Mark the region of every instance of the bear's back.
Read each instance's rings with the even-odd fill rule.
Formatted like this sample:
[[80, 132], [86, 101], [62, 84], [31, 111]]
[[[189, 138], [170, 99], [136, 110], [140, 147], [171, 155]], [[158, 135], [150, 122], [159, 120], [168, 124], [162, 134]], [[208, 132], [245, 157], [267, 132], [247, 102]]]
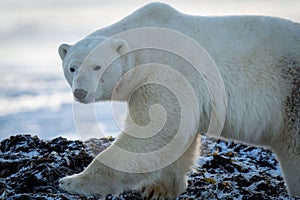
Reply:
[[275, 55], [290, 54], [294, 54], [293, 57], [300, 57], [300, 24], [284, 19], [274, 17], [260, 16], [232, 16], [218, 17], [194, 16], [181, 13], [170, 6], [162, 3], [150, 3], [132, 13], [116, 23], [96, 31], [86, 37], [103, 36], [111, 36], [130, 29], [148, 27], [158, 27], [171, 29], [185, 34], [198, 42], [210, 53], [212, 57], [218, 58], [225, 56], [232, 61], [232, 55], [241, 56], [238, 54], [242, 51], [251, 51], [258, 48], [258, 53], [265, 51], [270, 54]]

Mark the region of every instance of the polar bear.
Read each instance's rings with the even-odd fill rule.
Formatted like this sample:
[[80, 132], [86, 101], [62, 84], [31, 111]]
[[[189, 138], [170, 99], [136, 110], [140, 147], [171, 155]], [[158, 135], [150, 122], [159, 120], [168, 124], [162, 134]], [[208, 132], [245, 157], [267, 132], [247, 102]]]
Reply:
[[[225, 121], [221, 136], [225, 139], [230, 139], [257, 146], [263, 146], [274, 151], [280, 164], [290, 196], [300, 196], [300, 25], [284, 19], [262, 16], [236, 16], [214, 17], [191, 16], [179, 12], [170, 6], [162, 3], [151, 3], [139, 9], [117, 23], [96, 31], [74, 45], [62, 44], [59, 48], [59, 54], [63, 62], [63, 68], [65, 76], [72, 89], [74, 97], [77, 101], [84, 103], [92, 103], [98, 101], [126, 101], [128, 105], [128, 111], [125, 127], [126, 131], [122, 132], [113, 145], [96, 157], [93, 161], [83, 172], [63, 178], [59, 181], [59, 187], [71, 193], [102, 195], [115, 194], [127, 189], [141, 189], [144, 197], [150, 199], [174, 199], [187, 188], [186, 174], [190, 171], [198, 156], [199, 142], [198, 132], [203, 132], [207, 131], [211, 113], [211, 100], [204, 79], [190, 68], [184, 69], [189, 63], [175, 56], [163, 51], [156, 52], [151, 50], [129, 52], [132, 47], [131, 42], [112, 37], [120, 32], [137, 28], [150, 27], [164, 28], [177, 31], [190, 37], [203, 46], [218, 68], [223, 80], [228, 102]], [[150, 171], [134, 172], [133, 168], [142, 164], [150, 166], [153, 162], [162, 162], [172, 155], [168, 154], [155, 154], [154, 159], [142, 157], [144, 152], [153, 152], [168, 144], [175, 136], [180, 123], [180, 117], [181, 112], [179, 103], [172, 91], [165, 87], [153, 84], [142, 84], [152, 78], [164, 79], [163, 74], [156, 72], [156, 63], [160, 63], [170, 66], [184, 75], [194, 89], [198, 107], [192, 108], [191, 115], [184, 117], [189, 125], [190, 129], [186, 129], [182, 134], [187, 136], [179, 138], [182, 143], [175, 148], [185, 150], [175, 161], [164, 167]], [[133, 123], [144, 126], [151, 122], [156, 104], [162, 105], [168, 114], [163, 127], [157, 134], [147, 138], [137, 136], [143, 133]], [[91, 53], [95, 47], [107, 40], [105, 48], [112, 55], [120, 55], [119, 59], [103, 72], [102, 66], [106, 58], [86, 59], [87, 55]], [[105, 164], [101, 159], [112, 157], [117, 157], [121, 159], [124, 154], [114, 150], [116, 146], [127, 151], [140, 153], [135, 160], [115, 160], [115, 164], [127, 167], [127, 171], [118, 170]], [[179, 81], [172, 81], [176, 88], [184, 94], [183, 83]], [[183, 102], [185, 106], [196, 105], [187, 95]], [[143, 71], [139, 71], [138, 66], [148, 63]], [[122, 78], [128, 71], [133, 72], [126, 78]], [[114, 92], [118, 93], [118, 98], [113, 97]], [[200, 112], [200, 116], [195, 115]]]

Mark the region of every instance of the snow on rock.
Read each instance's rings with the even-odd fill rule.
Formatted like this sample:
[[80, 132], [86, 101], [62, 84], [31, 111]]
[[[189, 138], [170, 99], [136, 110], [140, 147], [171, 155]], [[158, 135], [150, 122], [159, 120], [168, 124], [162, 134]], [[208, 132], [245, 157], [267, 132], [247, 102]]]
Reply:
[[186, 192], [181, 197], [197, 199], [232, 199], [236, 200], [241, 199], [290, 199], [286, 190], [279, 166], [274, 154], [270, 151], [259, 148], [244, 145], [239, 143], [229, 142], [225, 142], [220, 140], [216, 140], [203, 136], [202, 139], [203, 150], [195, 170], [189, 176], [188, 182], [189, 186]]
[[[56, 200], [61, 199], [65, 200], [70, 199], [88, 199], [93, 200], [99, 198], [92, 196], [87, 197], [80, 195], [71, 195], [59, 189], [58, 184], [59, 178], [76, 173], [81, 172], [92, 160], [97, 154], [105, 149], [113, 142], [114, 138], [91, 139], [85, 142], [77, 141], [71, 141], [61, 137], [48, 141], [40, 140], [37, 136], [25, 135], [16, 135], [4, 140], [0, 144], [0, 199], [16, 200], [31, 199], [51, 199]], [[194, 171], [189, 174], [188, 179], [188, 189], [177, 199], [278, 199], [296, 199], [288, 196], [280, 170], [279, 165], [273, 153], [269, 151], [232, 142], [226, 142], [202, 136], [202, 152]], [[127, 191], [117, 196], [109, 195], [105, 199], [124, 200], [141, 199], [139, 191]]]
[[[69, 141], [61, 137], [48, 141], [44, 141], [35, 136], [31, 137], [30, 135], [16, 135], [4, 140], [0, 144], [0, 192], [1, 190], [0, 196], [3, 195], [7, 199], [63, 199], [64, 194], [59, 191], [58, 184], [58, 179], [68, 174], [69, 175], [80, 172], [92, 161], [92, 157], [86, 153], [85, 148], [83, 143], [79, 141]], [[75, 199], [77, 198], [70, 197], [66, 196], [67, 199]]]

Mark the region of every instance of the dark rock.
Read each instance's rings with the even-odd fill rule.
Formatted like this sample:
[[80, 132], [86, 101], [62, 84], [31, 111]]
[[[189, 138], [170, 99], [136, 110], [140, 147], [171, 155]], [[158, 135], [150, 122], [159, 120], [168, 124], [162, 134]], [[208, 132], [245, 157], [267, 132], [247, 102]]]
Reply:
[[[4, 140], [0, 144], [0, 199], [17, 200], [17, 199], [24, 200], [28, 199], [39, 200], [45, 199], [62, 200], [77, 200], [81, 199], [86, 200], [93, 200], [99, 198], [91, 196], [87, 197], [80, 195], [72, 195], [60, 190], [58, 186], [58, 180], [62, 177], [81, 172], [92, 160], [97, 154], [105, 149], [113, 142], [114, 138], [90, 139], [84, 143], [80, 141], [71, 141], [61, 137], [56, 138], [50, 141], [44, 141], [35, 136], [25, 135], [16, 135]], [[269, 151], [232, 142], [214, 141], [205, 137], [205, 141], [210, 141], [210, 146], [211, 150], [208, 150], [208, 155], [200, 158], [199, 162], [194, 171], [189, 174], [187, 191], [178, 198], [183, 200], [204, 199], [289, 199], [279, 167], [274, 155]], [[141, 199], [141, 194], [137, 191], [128, 191], [118, 195], [107, 195], [106, 200], [137, 200]]]
[[[32, 137], [29, 135], [17, 135], [4, 140], [0, 144], [0, 149], [2, 153], [0, 155], [0, 174], [4, 181], [0, 182], [0, 191], [3, 190], [2, 194], [5, 192], [6, 199], [47, 199], [46, 197], [52, 196], [55, 194], [61, 194], [58, 184], [59, 178], [72, 174], [81, 172], [93, 159], [84, 149], [85, 147], [81, 141], [68, 141], [67, 139], [59, 137], [49, 141], [41, 141], [37, 136]], [[1, 187], [3, 183], [6, 187], [5, 188]]]
[[4, 153], [9, 151], [12, 152], [27, 152], [31, 149], [40, 147], [39, 146], [39, 139], [36, 137], [32, 137], [29, 135], [15, 135], [17, 136], [12, 136], [8, 139], [3, 140], [0, 144], [0, 151], [2, 151]]

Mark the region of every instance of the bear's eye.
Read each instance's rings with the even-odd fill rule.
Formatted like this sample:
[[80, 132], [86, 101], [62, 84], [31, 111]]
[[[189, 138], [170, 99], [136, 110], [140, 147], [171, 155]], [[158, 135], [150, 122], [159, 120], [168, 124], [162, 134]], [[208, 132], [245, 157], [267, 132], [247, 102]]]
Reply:
[[69, 70], [71, 71], [69, 72], [73, 72], [71, 73], [75, 72], [75, 68], [71, 67]]
[[101, 69], [101, 66], [96, 66], [92, 69], [96, 71], [97, 71]]

